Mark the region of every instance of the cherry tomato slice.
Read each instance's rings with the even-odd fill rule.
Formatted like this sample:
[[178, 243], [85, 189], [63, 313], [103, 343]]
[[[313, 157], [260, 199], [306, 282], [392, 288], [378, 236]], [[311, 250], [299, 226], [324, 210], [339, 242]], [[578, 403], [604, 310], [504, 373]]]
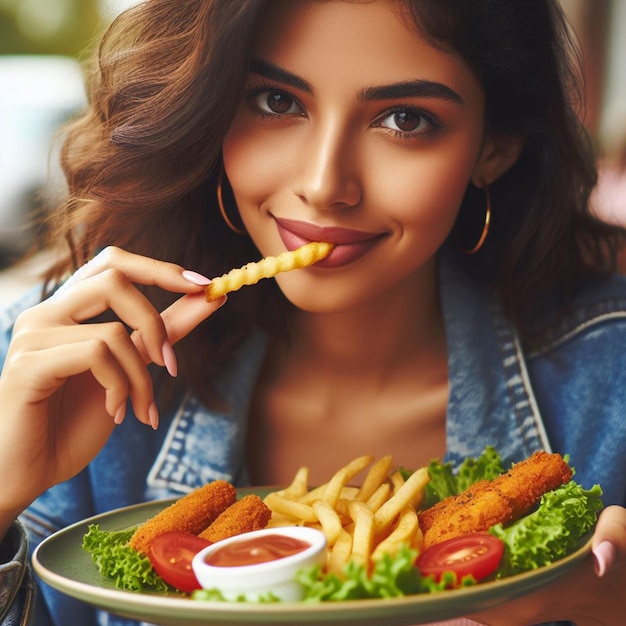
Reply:
[[442, 574], [447, 571], [455, 572], [459, 581], [464, 576], [470, 574], [478, 581], [482, 580], [494, 572], [498, 567], [504, 551], [504, 544], [500, 539], [485, 533], [476, 533], [447, 540], [429, 547], [418, 556], [416, 564], [423, 576], [433, 575], [438, 582], [441, 578]]
[[201, 588], [192, 569], [191, 562], [194, 556], [201, 550], [211, 544], [209, 541], [188, 533], [171, 531], [164, 533], [156, 537], [151, 543], [148, 557], [154, 569], [165, 582], [179, 590], [188, 593]]

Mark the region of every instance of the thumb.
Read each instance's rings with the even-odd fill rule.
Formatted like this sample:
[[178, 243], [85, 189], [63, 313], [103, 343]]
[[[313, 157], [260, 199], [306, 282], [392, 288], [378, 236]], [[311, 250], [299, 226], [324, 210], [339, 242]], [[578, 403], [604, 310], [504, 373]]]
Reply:
[[626, 509], [613, 505], [603, 510], [598, 520], [592, 543], [596, 572], [601, 577], [614, 566], [617, 561], [626, 559]]
[[[225, 296], [215, 301], [207, 302], [204, 292], [187, 294], [177, 300], [161, 313], [168, 339], [171, 345], [182, 339], [203, 321], [209, 317], [227, 301], [227, 297]], [[151, 361], [139, 332], [135, 331], [131, 335], [131, 339], [147, 364]]]
[[188, 294], [180, 298], [161, 313], [170, 343], [173, 344], [185, 337], [203, 321], [209, 317], [217, 310], [224, 305], [227, 300], [226, 295], [214, 302], [207, 302], [204, 292], [200, 293]]

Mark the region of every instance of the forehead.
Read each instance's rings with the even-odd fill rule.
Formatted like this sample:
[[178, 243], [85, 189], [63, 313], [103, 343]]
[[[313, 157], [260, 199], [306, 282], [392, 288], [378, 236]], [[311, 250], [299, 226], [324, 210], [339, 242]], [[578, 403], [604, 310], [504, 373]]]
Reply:
[[326, 83], [347, 87], [346, 81], [362, 86], [416, 80], [430, 80], [444, 83], [459, 93], [464, 100], [482, 99], [482, 91], [471, 69], [459, 56], [434, 48], [422, 35], [403, 10], [403, 4], [397, 0], [352, 1], [348, 0], [275, 0], [270, 2], [259, 28], [255, 49], [256, 56], [302, 76], [307, 79], [318, 77]]

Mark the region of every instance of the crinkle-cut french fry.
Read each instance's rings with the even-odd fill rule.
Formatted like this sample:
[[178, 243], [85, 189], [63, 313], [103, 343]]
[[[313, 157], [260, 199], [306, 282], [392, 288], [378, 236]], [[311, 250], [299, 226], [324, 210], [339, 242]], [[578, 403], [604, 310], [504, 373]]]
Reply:
[[240, 268], [236, 268], [221, 276], [214, 278], [205, 290], [206, 300], [210, 302], [230, 292], [236, 291], [245, 285], [252, 285], [264, 278], [272, 278], [278, 273], [307, 267], [325, 258], [333, 248], [333, 244], [325, 242], [311, 242], [295, 250], [284, 252], [276, 256], [268, 256], [257, 262], [251, 262]]
[[387, 536], [377, 544], [372, 554], [372, 560], [380, 559], [385, 552], [394, 556], [402, 544], [413, 546], [415, 545], [415, 535], [420, 532], [417, 513], [412, 506], [406, 506], [401, 512], [398, 521], [395, 526]]
[[342, 531], [343, 524], [334, 508], [326, 502], [321, 500], [318, 500], [313, 503], [312, 507], [319, 520], [323, 531], [326, 537], [328, 546], [333, 547]]
[[423, 496], [424, 489], [430, 478], [427, 468], [421, 468], [412, 473], [406, 481], [376, 512], [374, 517], [375, 523], [375, 531], [378, 535], [383, 529], [389, 525], [402, 509], [416, 500]]
[[296, 525], [303, 522], [308, 523], [316, 523], [318, 519], [312, 507], [292, 500], [289, 500], [275, 493], [270, 493], [265, 497], [264, 502], [272, 511], [291, 518]]
[[372, 461], [374, 457], [370, 455], [366, 455], [356, 458], [335, 473], [326, 486], [323, 497], [324, 500], [333, 506], [335, 506], [341, 495], [342, 490], [348, 482], [369, 465]]
[[380, 458], [374, 463], [368, 472], [355, 499], [361, 501], [367, 501], [386, 480], [393, 465], [393, 460], [391, 454]]
[[352, 549], [352, 536], [344, 529], [342, 529], [333, 547], [328, 551], [327, 566], [327, 571], [340, 575], [342, 574], [342, 569], [349, 560]]
[[352, 549], [350, 559], [359, 564], [368, 567], [374, 539], [374, 515], [370, 508], [365, 503], [357, 501], [351, 501], [349, 508], [351, 517], [354, 522]]

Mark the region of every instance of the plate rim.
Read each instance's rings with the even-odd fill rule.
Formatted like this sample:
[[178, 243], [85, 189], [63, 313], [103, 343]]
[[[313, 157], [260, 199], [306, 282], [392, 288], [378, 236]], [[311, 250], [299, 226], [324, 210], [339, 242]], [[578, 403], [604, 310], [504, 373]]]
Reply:
[[[547, 583], [552, 582], [576, 566], [591, 554], [591, 536], [585, 538], [584, 542], [577, 550], [549, 565], [516, 575], [467, 587], [430, 594], [419, 594], [390, 598], [349, 600], [338, 602], [235, 603], [199, 600], [160, 593], [145, 593], [98, 586], [59, 573], [42, 562], [42, 557], [60, 541], [78, 532], [85, 533], [90, 524], [115, 521], [146, 509], [152, 515], [179, 498], [164, 498], [117, 508], [83, 519], [57, 531], [43, 540], [33, 551], [32, 558], [33, 569], [40, 579], [64, 594], [110, 612], [129, 615], [136, 619], [153, 619], [156, 610], [163, 609], [174, 611], [184, 610], [190, 617], [177, 620], [182, 626], [186, 623], [197, 624], [198, 618], [208, 625], [217, 624], [219, 620], [239, 618], [243, 623], [258, 624], [267, 623], [266, 617], [298, 619], [315, 614], [323, 622], [332, 614], [335, 620], [355, 618], [362, 614], [372, 619], [383, 618], [389, 623], [389, 610], [395, 611], [399, 617], [406, 616], [408, 624], [416, 624], [421, 605], [426, 605], [428, 622], [475, 612], [487, 606], [495, 606], [531, 592]], [[238, 497], [247, 493], [265, 493], [278, 487], [238, 488]], [[453, 599], [455, 606], [467, 599], [467, 609], [462, 612], [449, 606]], [[301, 619], [302, 623], [314, 623], [314, 619]]]

